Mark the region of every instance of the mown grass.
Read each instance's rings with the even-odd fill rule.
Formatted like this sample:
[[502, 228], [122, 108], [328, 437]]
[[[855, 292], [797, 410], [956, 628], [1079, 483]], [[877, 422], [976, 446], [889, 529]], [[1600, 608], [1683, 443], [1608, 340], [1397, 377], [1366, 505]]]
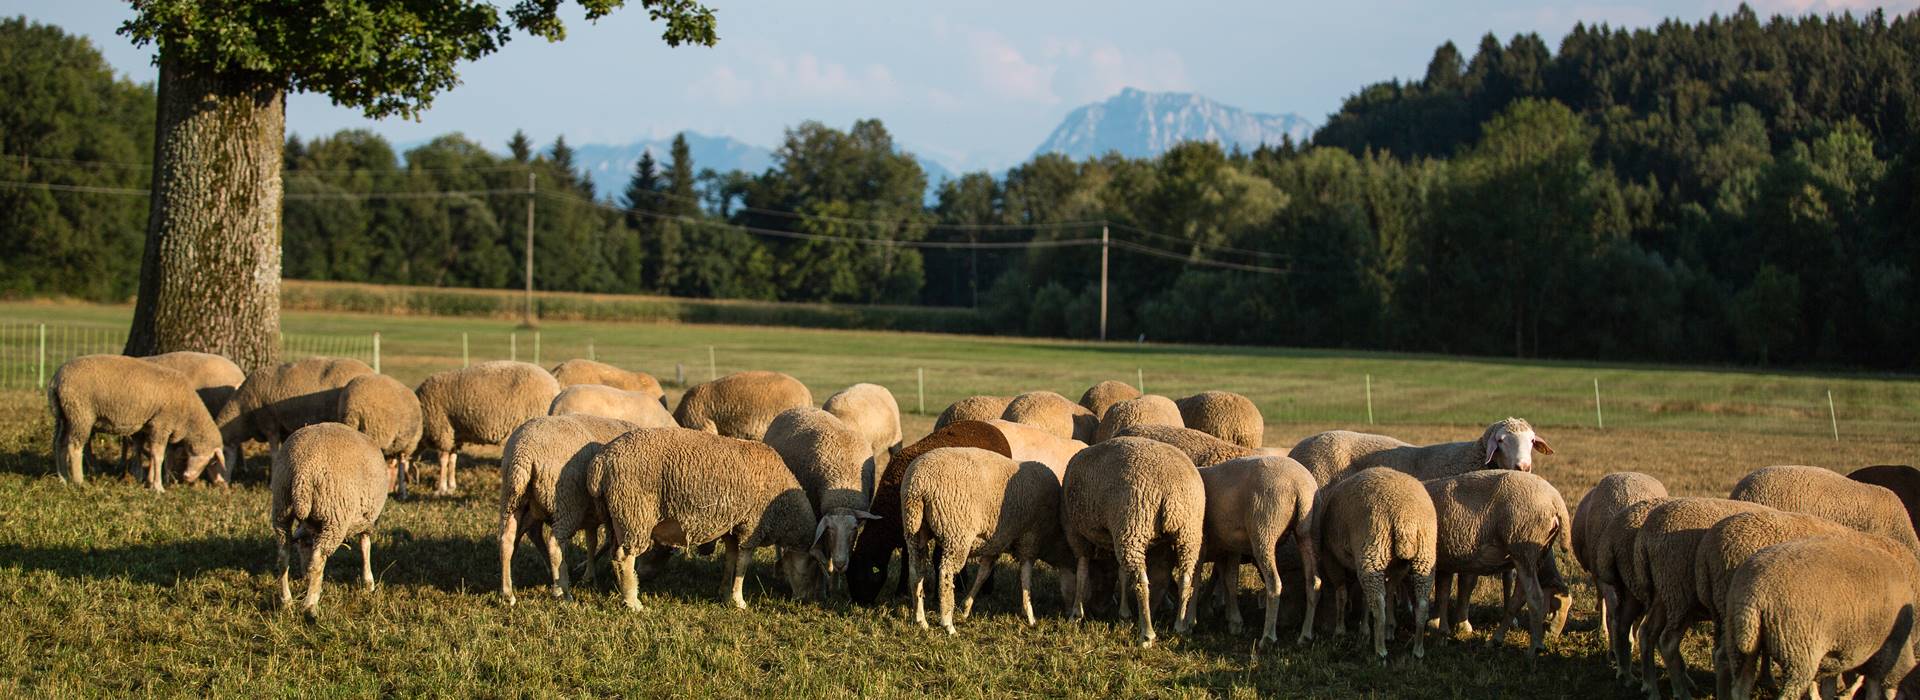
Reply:
[[[1068, 623], [1050, 571], [1039, 576], [1034, 629], [1017, 623], [1011, 566], [955, 638], [913, 627], [903, 600], [872, 608], [788, 599], [763, 554], [749, 581], [747, 612], [720, 605], [718, 560], [682, 557], [642, 588], [646, 612], [626, 612], [605, 587], [583, 587], [577, 601], [550, 600], [533, 548], [522, 546], [514, 566], [522, 603], [509, 608], [498, 601], [494, 455], [480, 451], [459, 498], [390, 502], [374, 546], [379, 591], [358, 591], [356, 552], [335, 554], [318, 623], [278, 610], [261, 454], [232, 491], [180, 487], [158, 496], [108, 476], [76, 489], [50, 476], [44, 399], [34, 390], [0, 391], [0, 592], [8, 624], [0, 624], [0, 694], [11, 696], [721, 696], [1367, 697], [1630, 697], [1601, 658], [1589, 589], [1580, 581], [1571, 630], [1529, 665], [1522, 634], [1430, 643], [1426, 660], [1409, 659], [1403, 637], [1382, 667], [1357, 634], [1255, 653], [1251, 635], [1229, 635], [1217, 612], [1194, 635], [1174, 636], [1164, 615], [1160, 647], [1134, 649], [1130, 624], [1108, 619]], [[1130, 378], [1139, 366], [1151, 391], [1176, 395], [1214, 386], [1247, 392], [1269, 413], [1269, 444], [1282, 445], [1327, 426], [1365, 427], [1358, 377], [1373, 372], [1378, 429], [1418, 442], [1471, 437], [1485, 421], [1512, 413], [1533, 418], [1559, 451], [1538, 468], [1573, 503], [1604, 472], [1631, 469], [1659, 475], [1679, 495], [1722, 495], [1744, 471], [1770, 463], [1840, 466], [1916, 462], [1915, 391], [1909, 380], [1452, 359], [1266, 350], [1085, 344], [947, 336], [707, 326], [550, 323], [542, 327], [543, 363], [581, 354], [589, 337], [600, 357], [672, 377], [675, 362], [704, 379], [707, 345], [715, 346], [720, 371], [760, 366], [791, 372], [813, 386], [817, 399], [854, 380], [881, 380], [902, 399], [910, 439], [926, 432], [932, 416], [915, 414], [914, 368], [927, 368], [929, 414], [966, 393], [1050, 388], [1073, 396], [1097, 378]], [[344, 336], [383, 332], [383, 369], [410, 381], [458, 362], [458, 332], [469, 332], [475, 359], [506, 355], [507, 322], [293, 313], [285, 320], [289, 334]], [[1832, 385], [1842, 397], [1844, 441], [1832, 441], [1824, 421], [1767, 411], [1717, 412], [1704, 405], [1653, 410], [1717, 393], [1747, 402]], [[1546, 391], [1596, 374], [1623, 389], [1603, 431], [1579, 421], [1580, 400]], [[124, 322], [126, 308], [10, 303], [0, 317], [105, 326]], [[1687, 645], [1696, 680], [1710, 689], [1702, 638]], [[1483, 586], [1477, 627], [1492, 627], [1494, 586]]]

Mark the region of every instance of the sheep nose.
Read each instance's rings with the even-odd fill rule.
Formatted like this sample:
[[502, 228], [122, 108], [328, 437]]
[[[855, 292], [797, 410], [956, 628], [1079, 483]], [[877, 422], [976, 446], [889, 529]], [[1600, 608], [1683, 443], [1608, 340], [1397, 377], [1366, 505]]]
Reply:
[[1523, 461], [1517, 464], [1518, 470], [1525, 472], [1531, 472], [1533, 467], [1532, 463], [1529, 461]]

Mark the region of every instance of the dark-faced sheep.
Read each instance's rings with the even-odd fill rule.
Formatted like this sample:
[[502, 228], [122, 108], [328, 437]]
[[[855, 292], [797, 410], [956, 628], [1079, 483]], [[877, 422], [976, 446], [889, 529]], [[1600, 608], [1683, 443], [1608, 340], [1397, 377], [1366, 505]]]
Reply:
[[679, 426], [745, 440], [760, 440], [775, 416], [790, 408], [813, 406], [811, 394], [805, 385], [788, 375], [769, 371], [747, 371], [727, 375], [690, 388], [682, 397], [674, 415]]
[[811, 407], [791, 408], [776, 416], [767, 429], [764, 442], [775, 450], [800, 483], [814, 512], [819, 518], [811, 550], [826, 569], [828, 587], [847, 570], [854, 541], [862, 522], [878, 519], [869, 509], [875, 466], [869, 441], [832, 413]]
[[546, 370], [530, 363], [507, 361], [492, 361], [430, 375], [415, 390], [423, 411], [423, 446], [438, 452], [440, 465], [436, 493], [449, 496], [458, 490], [457, 473], [458, 452], [464, 445], [496, 445], [504, 443], [512, 431], [527, 420], [546, 415], [559, 389], [557, 382]]
[[1184, 426], [1210, 434], [1232, 443], [1249, 448], [1263, 448], [1264, 432], [1263, 417], [1255, 404], [1243, 395], [1226, 391], [1205, 391], [1176, 401]]
[[1156, 637], [1152, 622], [1152, 601], [1147, 568], [1149, 550], [1165, 546], [1172, 556], [1172, 584], [1177, 592], [1175, 633], [1186, 633], [1193, 623], [1187, 612], [1204, 533], [1206, 490], [1191, 460], [1172, 446], [1142, 438], [1120, 437], [1083, 449], [1069, 462], [1062, 497], [1062, 515], [1066, 539], [1078, 562], [1072, 618], [1084, 618], [1092, 558], [1107, 554], [1117, 562], [1122, 617], [1128, 616], [1129, 592], [1137, 605], [1139, 644], [1150, 647]]

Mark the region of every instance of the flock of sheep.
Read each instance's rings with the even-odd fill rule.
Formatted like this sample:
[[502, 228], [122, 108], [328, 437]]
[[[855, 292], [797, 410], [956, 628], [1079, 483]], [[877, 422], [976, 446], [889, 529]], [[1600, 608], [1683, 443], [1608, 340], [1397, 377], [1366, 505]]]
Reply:
[[[1287, 451], [1264, 447], [1264, 422], [1251, 400], [1218, 390], [1174, 400], [1110, 381], [1091, 387], [1078, 403], [1053, 392], [968, 397], [947, 408], [926, 438], [905, 443], [895, 398], [882, 386], [856, 383], [815, 408], [808, 388], [790, 376], [762, 371], [736, 373], [690, 388], [672, 413], [653, 377], [582, 359], [547, 369], [521, 362], [490, 362], [434, 374], [412, 389], [352, 359], [314, 358], [245, 373], [223, 358], [198, 352], [149, 357], [85, 356], [61, 366], [49, 386], [56, 472], [83, 482], [86, 446], [95, 432], [123, 437], [156, 491], [167, 479], [229, 481], [243, 442], [264, 441], [272, 448], [271, 522], [279, 542], [280, 601], [291, 605], [290, 571], [298, 560], [306, 579], [304, 610], [316, 612], [326, 554], [358, 538], [364, 584], [372, 587], [371, 534], [391, 490], [405, 498], [417, 449], [438, 454], [437, 493], [456, 493], [457, 452], [465, 445], [503, 445], [500, 514], [501, 596], [514, 601], [511, 559], [522, 537], [542, 545], [555, 596], [568, 596], [570, 571], [609, 556], [625, 606], [639, 610], [638, 584], [680, 549], [724, 546], [724, 596], [737, 607], [753, 551], [770, 545], [794, 595], [844, 594], [864, 604], [880, 597], [894, 553], [901, 553], [899, 592], [912, 595], [915, 621], [925, 627], [928, 578], [936, 587], [939, 625], [954, 633], [956, 579], [977, 562], [958, 607], [964, 620], [1002, 553], [1018, 560], [1020, 615], [1032, 625], [1031, 579], [1037, 561], [1054, 567], [1071, 619], [1112, 604], [1153, 644], [1155, 611], [1170, 603], [1176, 633], [1190, 630], [1202, 609], [1223, 603], [1231, 632], [1241, 633], [1240, 563], [1253, 563], [1263, 586], [1261, 644], [1277, 644], [1279, 609], [1298, 605], [1301, 643], [1328, 623], [1340, 633], [1351, 617], [1364, 620], [1376, 655], [1385, 659], [1396, 616], [1410, 613], [1412, 655], [1423, 656], [1425, 630], [1470, 631], [1465, 612], [1479, 576], [1501, 576], [1506, 597], [1498, 625], [1525, 624], [1534, 653], [1563, 627], [1572, 603], [1554, 554], [1567, 549], [1596, 582], [1601, 629], [1617, 673], [1658, 700], [1656, 654], [1664, 660], [1675, 697], [1690, 697], [1680, 640], [1693, 623], [1711, 619], [1718, 696], [1747, 698], [1772, 661], [1782, 698], [1827, 690], [1890, 695], [1916, 664], [1920, 553], [1913, 517], [1920, 473], [1909, 467], [1871, 467], [1847, 476], [1816, 467], [1767, 467], [1747, 475], [1727, 498], [1670, 498], [1658, 479], [1631, 471], [1606, 475], [1570, 513], [1558, 490], [1534, 472], [1534, 455], [1554, 452], [1526, 420], [1506, 418], [1472, 440], [1418, 447], [1386, 436], [1333, 430], [1308, 437]], [[1212, 579], [1196, 586], [1202, 563], [1212, 563]]]

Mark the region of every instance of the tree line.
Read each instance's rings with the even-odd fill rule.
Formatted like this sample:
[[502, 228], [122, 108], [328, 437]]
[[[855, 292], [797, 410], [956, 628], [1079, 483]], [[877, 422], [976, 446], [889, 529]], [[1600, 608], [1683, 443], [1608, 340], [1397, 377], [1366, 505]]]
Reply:
[[[518, 133], [502, 154], [455, 133], [400, 154], [377, 135], [358, 130], [286, 143], [282, 240], [287, 277], [401, 284], [509, 288], [520, 284], [529, 173], [534, 178], [536, 285], [542, 289], [760, 299], [975, 307], [1000, 332], [1090, 338], [1098, 332], [1100, 247], [1045, 244], [1110, 235], [1160, 252], [1112, 249], [1109, 335], [1124, 338], [1571, 358], [1916, 368], [1920, 335], [1920, 211], [1920, 51], [1914, 16], [1761, 18], [1745, 7], [1726, 17], [1640, 29], [1577, 25], [1554, 52], [1535, 34], [1483, 39], [1472, 57], [1443, 44], [1419, 80], [1384, 82], [1359, 89], [1308, 143], [1278, 143], [1245, 153], [1189, 142], [1153, 159], [1036, 157], [1001, 174], [971, 173], [940, 183], [928, 205], [926, 176], [875, 119], [841, 130], [810, 121], [788, 130], [768, 171], [718, 173], [692, 162], [682, 141], [660, 159], [644, 155], [618, 196], [597, 202], [563, 138], [540, 146]], [[151, 149], [153, 89], [117, 79], [85, 41], [17, 19], [0, 25], [0, 90], [24, 98], [0, 104], [0, 153], [33, 156], [0, 161], [0, 179], [112, 190], [145, 188], [147, 171], [83, 163], [139, 163]], [[122, 194], [0, 186], [0, 283], [13, 292], [122, 300], [132, 294], [147, 201]], [[1034, 243], [1025, 248], [912, 248], [946, 242]]]

